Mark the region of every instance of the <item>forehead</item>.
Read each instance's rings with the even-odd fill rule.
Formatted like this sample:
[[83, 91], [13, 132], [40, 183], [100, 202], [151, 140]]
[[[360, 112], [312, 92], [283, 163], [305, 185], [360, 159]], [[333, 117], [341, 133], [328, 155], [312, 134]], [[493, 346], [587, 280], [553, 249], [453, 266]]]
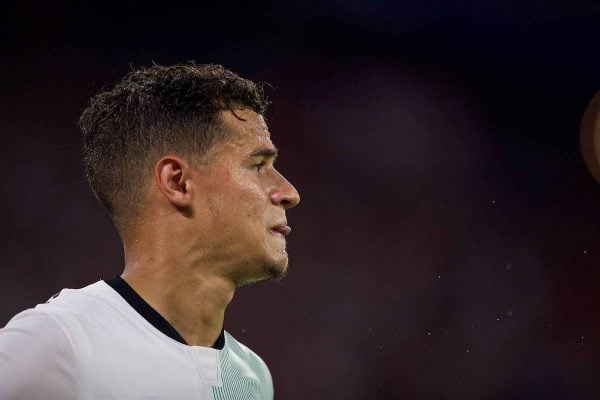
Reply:
[[263, 116], [249, 109], [241, 109], [243, 110], [225, 111], [221, 111], [221, 116], [225, 130], [226, 128], [230, 136], [224, 143], [239, 148], [251, 148], [259, 146], [273, 147], [272, 143], [270, 139], [270, 133]]

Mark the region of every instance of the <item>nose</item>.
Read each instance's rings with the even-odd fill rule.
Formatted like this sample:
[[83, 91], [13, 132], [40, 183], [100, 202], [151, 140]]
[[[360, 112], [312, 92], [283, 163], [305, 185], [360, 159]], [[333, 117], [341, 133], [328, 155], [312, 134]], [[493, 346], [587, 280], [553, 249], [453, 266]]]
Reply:
[[295, 207], [300, 201], [300, 197], [298, 192], [292, 184], [284, 177], [281, 174], [277, 173], [279, 175], [279, 179], [278, 183], [270, 195], [271, 200], [273, 204], [283, 206], [283, 208], [287, 210], [287, 209]]

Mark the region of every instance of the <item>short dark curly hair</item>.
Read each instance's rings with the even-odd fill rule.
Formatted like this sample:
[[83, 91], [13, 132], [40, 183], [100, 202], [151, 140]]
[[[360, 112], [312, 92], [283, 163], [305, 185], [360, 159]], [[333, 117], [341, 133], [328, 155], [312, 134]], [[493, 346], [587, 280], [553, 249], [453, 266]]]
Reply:
[[110, 214], [120, 234], [128, 228], [139, 211], [143, 193], [155, 163], [167, 153], [173, 153], [201, 161], [210, 148], [227, 137], [227, 131], [222, 127], [219, 111], [247, 108], [264, 115], [269, 102], [264, 93], [263, 85], [252, 82], [219, 65], [188, 63], [169, 66], [156, 65], [132, 71], [109, 90], [103, 91], [92, 98], [78, 121], [84, 137], [83, 152], [86, 177], [91, 188], [100, 203]]

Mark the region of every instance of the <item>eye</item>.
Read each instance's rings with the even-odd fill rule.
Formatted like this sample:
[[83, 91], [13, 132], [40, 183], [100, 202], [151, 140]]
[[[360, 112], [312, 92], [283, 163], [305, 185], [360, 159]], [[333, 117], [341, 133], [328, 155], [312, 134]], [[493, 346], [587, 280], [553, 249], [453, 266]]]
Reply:
[[260, 172], [262, 167], [267, 164], [266, 163], [264, 160], [262, 161], [254, 166], [258, 173], [259, 172]]

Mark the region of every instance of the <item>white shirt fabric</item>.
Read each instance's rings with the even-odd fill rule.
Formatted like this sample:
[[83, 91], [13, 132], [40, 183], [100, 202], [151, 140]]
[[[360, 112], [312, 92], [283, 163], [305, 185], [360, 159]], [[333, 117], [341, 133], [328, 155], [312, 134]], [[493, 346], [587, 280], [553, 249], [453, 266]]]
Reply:
[[273, 387], [270, 372], [261, 358], [225, 331], [225, 345], [221, 350], [183, 344], [164, 334], [133, 309], [127, 301], [103, 280], [81, 289], [65, 289], [46, 303], [18, 314], [0, 331], [0, 399], [175, 399], [273, 399]]

